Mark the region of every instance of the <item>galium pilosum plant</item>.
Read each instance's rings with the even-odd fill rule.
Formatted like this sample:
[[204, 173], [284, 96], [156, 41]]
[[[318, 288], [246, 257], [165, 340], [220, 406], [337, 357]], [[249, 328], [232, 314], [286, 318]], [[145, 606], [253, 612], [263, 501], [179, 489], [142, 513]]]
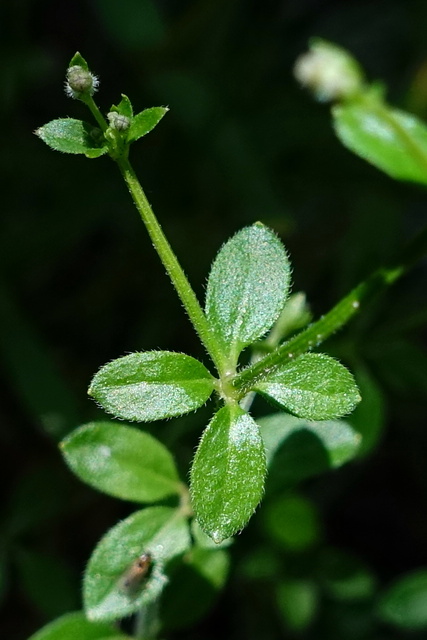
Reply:
[[[100, 84], [79, 52], [71, 60], [66, 77], [66, 94], [86, 104], [95, 122], [91, 123], [69, 117], [51, 121], [35, 133], [54, 150], [97, 158], [107, 154], [117, 164], [153, 244], [212, 363], [207, 366], [188, 354], [165, 351], [136, 352], [115, 359], [100, 368], [90, 383], [89, 394], [110, 416], [137, 424], [171, 418], [199, 409], [213, 395], [217, 402], [211, 421], [204, 429], [190, 470], [190, 488], [180, 479], [171, 453], [150, 434], [120, 422], [107, 420], [81, 426], [62, 441], [61, 450], [68, 465], [86, 483], [117, 498], [147, 504], [111, 529], [99, 542], [88, 564], [84, 579], [84, 614], [73, 614], [60, 629], [65, 639], [67, 624], [85, 637], [85, 625], [106, 624], [138, 611], [136, 637], [156, 637], [159, 623], [155, 613], [158, 600], [167, 580], [168, 562], [193, 548], [221, 553], [231, 537], [244, 528], [262, 499], [267, 468], [280, 442], [301, 424], [320, 439], [337, 467], [355, 454], [360, 439], [340, 417], [350, 413], [361, 398], [352, 374], [337, 360], [316, 350], [323, 341], [351, 318], [381, 288], [395, 281], [413, 261], [415, 252], [407, 253], [395, 265], [377, 271], [344, 298], [328, 313], [313, 324], [303, 294], [290, 294], [291, 268], [287, 253], [276, 233], [259, 221], [240, 230], [219, 249], [208, 278], [205, 304], [202, 308], [153, 212], [129, 161], [129, 147], [152, 130], [169, 110], [164, 107], [149, 108], [135, 114], [130, 99], [123, 95], [104, 117], [92, 97]], [[410, 117], [389, 109], [376, 88], [367, 86], [355, 62], [343, 51], [327, 43], [315, 41], [310, 55], [297, 63], [296, 75], [322, 98], [337, 101], [333, 111], [337, 132], [346, 145], [396, 177], [427, 181], [427, 165], [416, 153], [400, 176], [402, 145], [414, 129], [406, 126]], [[250, 414], [251, 402], [258, 392], [281, 411], [257, 422]], [[367, 117], [380, 121], [396, 136], [396, 148], [376, 130], [365, 126]], [[249, 365], [242, 366], [240, 356], [245, 349], [252, 349]], [[174, 496], [178, 499], [175, 507], [157, 503]], [[418, 253], [425, 251], [425, 239], [417, 241]]]

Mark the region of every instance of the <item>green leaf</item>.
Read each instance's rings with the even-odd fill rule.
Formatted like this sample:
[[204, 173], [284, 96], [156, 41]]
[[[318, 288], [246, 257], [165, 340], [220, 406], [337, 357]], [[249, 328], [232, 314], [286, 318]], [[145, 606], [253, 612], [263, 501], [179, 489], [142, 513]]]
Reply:
[[354, 371], [357, 383], [361, 394], [362, 400], [349, 418], [349, 422], [361, 436], [361, 445], [358, 452], [358, 456], [364, 456], [371, 452], [378, 444], [384, 430], [385, 424], [385, 401], [380, 387], [375, 379], [365, 367], [359, 364]]
[[[134, 513], [111, 529], [99, 542], [92, 555], [85, 573], [83, 589], [85, 610], [90, 620], [114, 620], [130, 614], [158, 598], [167, 580], [164, 571], [164, 564], [174, 557], [183, 553], [190, 547], [191, 541], [187, 520], [178, 510], [168, 507], [151, 507]], [[151, 553], [152, 565], [147, 575], [138, 583], [126, 587], [125, 581], [135, 562], [141, 555]]]
[[375, 595], [376, 589], [376, 581], [373, 573], [359, 558], [339, 549], [331, 548], [327, 548], [321, 552], [319, 567], [319, 574], [322, 585], [328, 596], [336, 600], [350, 602], [369, 600]]
[[45, 626], [29, 638], [29, 640], [111, 640], [127, 639], [128, 636], [120, 634], [117, 629], [113, 624], [91, 622], [87, 620], [83, 612], [73, 612], [63, 616]]
[[79, 52], [75, 52], [77, 53], [72, 57], [68, 66], [70, 67], [74, 66], [78, 66], [82, 67], [85, 71], [90, 71], [88, 64], [84, 58], [83, 58]]
[[183, 354], [164, 351], [134, 353], [115, 360], [102, 367], [94, 377], [88, 392], [107, 412], [125, 420], [136, 421], [152, 421], [185, 414], [200, 407], [207, 401], [213, 390], [213, 378], [202, 363], [191, 357]]
[[220, 250], [212, 266], [208, 281], [206, 299], [206, 311], [208, 319], [225, 355], [234, 365], [241, 350], [265, 334], [279, 316], [287, 298], [290, 281], [290, 264], [283, 246], [275, 234], [260, 222], [252, 226], [244, 228], [229, 240]]
[[107, 146], [100, 147], [97, 143], [99, 139], [99, 130], [88, 123], [83, 121], [71, 118], [62, 118], [50, 122], [35, 131], [36, 135], [40, 137], [45, 143], [53, 149], [66, 153], [79, 154], [83, 154], [90, 158], [95, 158], [107, 153]]
[[286, 549], [294, 551], [300, 551], [305, 550], [314, 545], [319, 540], [320, 534], [320, 526], [317, 515], [311, 502], [302, 496], [295, 493], [279, 496], [265, 506], [262, 511], [262, 517], [265, 529], [272, 539]]
[[318, 595], [316, 587], [311, 581], [305, 580], [287, 580], [279, 583], [277, 587], [277, 600], [279, 611], [287, 629], [294, 631], [301, 631], [308, 627], [315, 616], [318, 604]]
[[378, 614], [382, 620], [403, 629], [419, 629], [427, 627], [427, 569], [423, 569], [418, 571], [408, 574], [396, 582], [382, 597], [378, 606]]
[[199, 619], [209, 612], [217, 596], [218, 591], [222, 588], [227, 578], [229, 567], [229, 558], [227, 553], [220, 549], [201, 549], [194, 546], [192, 550], [185, 558], [185, 562], [180, 563], [172, 574], [170, 581], [162, 595], [161, 608], [161, 615], [162, 625], [167, 629], [187, 628], [191, 626]]
[[267, 490], [280, 489], [284, 486], [295, 483], [323, 472], [340, 466], [356, 456], [361, 442], [360, 436], [346, 421], [323, 421], [317, 422], [304, 420], [284, 413], [277, 413], [257, 420], [265, 446], [268, 470]]
[[110, 110], [118, 113], [132, 120], [133, 114], [133, 108], [130, 99], [126, 95], [122, 94], [122, 98], [120, 102], [117, 106], [113, 104]]
[[225, 406], [216, 413], [203, 435], [195, 457], [191, 473], [191, 494], [196, 516], [203, 530], [217, 543], [233, 535], [245, 526], [261, 499], [263, 491], [265, 472], [265, 451], [258, 427], [249, 415], [237, 406]]
[[92, 487], [118, 498], [140, 502], [154, 502], [180, 492], [180, 484], [176, 468], [171, 454], [160, 442], [150, 435], [133, 428], [110, 422], [93, 422], [78, 428], [64, 439], [60, 445], [61, 450], [67, 463], [76, 475]]
[[153, 107], [144, 110], [136, 115], [133, 119], [128, 134], [127, 141], [130, 143], [135, 141], [147, 134], [155, 127], [169, 110], [167, 107]]
[[389, 107], [373, 94], [361, 101], [352, 102], [334, 107], [332, 111], [334, 120], [335, 131], [343, 144], [353, 152], [394, 178], [427, 184], [427, 128], [425, 124], [413, 115]]
[[284, 365], [278, 367], [253, 388], [291, 412], [300, 417], [312, 420], [319, 420], [337, 418], [350, 412], [360, 400], [358, 389], [353, 377], [349, 371], [336, 360], [324, 354], [317, 354], [307, 353]]

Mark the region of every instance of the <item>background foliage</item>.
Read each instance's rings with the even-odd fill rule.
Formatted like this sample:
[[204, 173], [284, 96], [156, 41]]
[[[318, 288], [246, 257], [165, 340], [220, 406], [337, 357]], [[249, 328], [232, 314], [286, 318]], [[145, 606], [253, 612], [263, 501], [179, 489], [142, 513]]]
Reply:
[[[71, 54], [80, 49], [102, 81], [101, 101], [106, 109], [124, 91], [139, 109], [161, 103], [172, 109], [155, 132], [133, 150], [134, 166], [187, 274], [201, 296], [212, 259], [220, 245], [239, 228], [260, 219], [279, 233], [292, 257], [295, 290], [305, 290], [316, 317], [399, 247], [425, 220], [426, 195], [421, 187], [396, 183], [345, 150], [333, 136], [328, 109], [315, 104], [292, 80], [292, 64], [314, 34], [348, 47], [373, 78], [383, 78], [389, 85], [391, 102], [427, 117], [425, 25], [427, 6], [415, 0], [315, 1], [161, 0], [94, 0], [69, 4], [20, 0], [0, 7], [2, 115], [1, 175], [3, 183], [0, 246], [0, 345], [2, 486], [4, 493], [0, 547], [1, 636], [23, 640], [51, 618], [80, 607], [79, 580], [87, 558], [104, 531], [129, 514], [133, 507], [100, 495], [77, 481], [64, 466], [55, 443], [76, 426], [103, 416], [85, 396], [89, 380], [100, 365], [129, 351], [163, 348], [204, 358], [112, 162], [53, 154], [30, 133], [38, 126], [57, 116], [86, 117], [83, 106], [66, 100], [57, 87]], [[200, 637], [275, 638], [300, 632], [307, 638], [370, 640], [405, 636], [404, 630], [373, 621], [371, 612], [383, 592], [396, 578], [427, 565], [425, 400], [427, 392], [425, 266], [421, 266], [325, 346], [356, 372], [364, 400], [352, 421], [364, 435], [364, 457], [335, 472], [308, 479], [285, 494], [271, 488], [264, 505], [235, 546], [228, 587], [207, 619], [197, 622], [185, 638]], [[184, 478], [204, 419], [199, 414], [149, 427], [173, 451]], [[177, 609], [164, 618], [191, 625], [194, 612], [170, 597]], [[198, 581], [189, 569], [180, 582]], [[259, 400], [258, 414], [266, 412]]]

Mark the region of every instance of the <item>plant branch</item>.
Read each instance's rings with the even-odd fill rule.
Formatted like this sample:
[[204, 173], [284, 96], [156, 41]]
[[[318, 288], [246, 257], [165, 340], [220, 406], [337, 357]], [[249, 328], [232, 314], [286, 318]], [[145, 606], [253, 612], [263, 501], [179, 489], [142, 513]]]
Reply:
[[117, 159], [117, 163], [144, 224], [156, 250], [173, 284], [192, 323], [201, 340], [220, 373], [224, 367], [224, 360], [217, 342], [211, 330], [204, 313], [192, 288], [156, 218], [132, 167], [127, 158], [122, 157]]
[[240, 372], [233, 380], [233, 384], [243, 396], [257, 383], [263, 379], [275, 368], [297, 357], [319, 345], [348, 322], [364, 306], [382, 290], [394, 283], [405, 273], [423, 256], [427, 253], [427, 226], [410, 242], [394, 265], [378, 269], [365, 280], [357, 286], [325, 315], [289, 340], [283, 344], [277, 349]]

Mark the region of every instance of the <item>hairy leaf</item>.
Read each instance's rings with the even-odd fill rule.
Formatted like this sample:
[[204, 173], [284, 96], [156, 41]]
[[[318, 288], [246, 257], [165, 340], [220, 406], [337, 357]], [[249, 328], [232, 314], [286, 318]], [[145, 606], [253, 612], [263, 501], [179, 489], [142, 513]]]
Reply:
[[[168, 507], [151, 507], [134, 513], [111, 529], [99, 542], [92, 555], [85, 573], [83, 590], [85, 611], [90, 620], [110, 620], [117, 619], [135, 612], [145, 604], [158, 598], [165, 584], [164, 564], [170, 559], [186, 551], [191, 543], [189, 529], [186, 518], [178, 510]], [[142, 554], [150, 554], [152, 558], [152, 565], [146, 575], [138, 577], [138, 572], [133, 571], [135, 563]]]
[[90, 158], [95, 158], [107, 153], [107, 146], [99, 146], [98, 142], [100, 138], [100, 130], [83, 121], [71, 118], [63, 118], [54, 120], [39, 128], [35, 132], [45, 143], [53, 149], [66, 153], [79, 154], [83, 154]]
[[173, 458], [164, 445], [150, 435], [133, 428], [116, 423], [106, 422], [94, 422], [83, 426], [73, 432], [62, 441], [60, 447], [66, 461], [75, 474], [88, 484], [101, 491], [118, 498], [140, 502], [153, 502], [179, 492], [180, 484]]
[[290, 281], [290, 264], [285, 250], [281, 242], [272, 231], [259, 222], [252, 226], [244, 228], [229, 240], [220, 250], [212, 266], [208, 281], [206, 299], [206, 314], [225, 355], [234, 364], [241, 350], [265, 334], [279, 316], [287, 298]]
[[214, 417], [204, 433], [195, 457], [191, 474], [191, 486], [192, 500], [197, 519], [203, 529], [217, 544], [233, 535], [245, 526], [261, 499], [264, 485], [265, 469], [265, 455], [263, 442], [258, 427], [252, 418], [238, 406], [224, 406]]
[[361, 399], [353, 377], [349, 371], [336, 360], [323, 354], [315, 354], [307, 353], [297, 358], [292, 362], [277, 368], [253, 388], [299, 417], [314, 420], [319, 420], [336, 418], [349, 413]]
[[184, 354], [162, 351], [134, 353], [115, 360], [102, 367], [93, 378], [89, 392], [107, 412], [125, 420], [136, 421], [152, 421], [184, 414], [196, 409], [204, 404], [213, 391], [213, 378], [201, 362]]

